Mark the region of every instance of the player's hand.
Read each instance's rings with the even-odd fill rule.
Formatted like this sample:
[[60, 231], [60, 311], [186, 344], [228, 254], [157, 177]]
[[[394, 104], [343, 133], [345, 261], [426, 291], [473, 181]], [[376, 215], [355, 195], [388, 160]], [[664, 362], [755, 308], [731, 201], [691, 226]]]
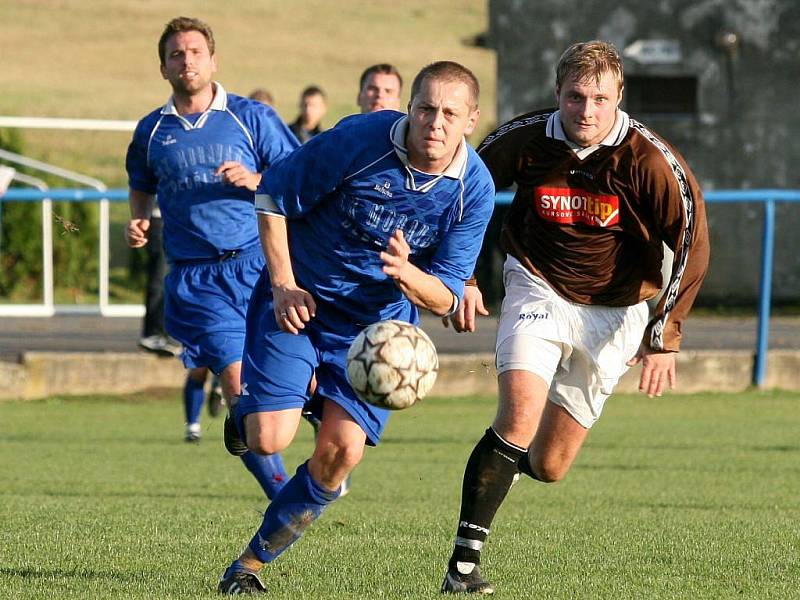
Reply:
[[304, 329], [306, 323], [315, 316], [316, 304], [310, 293], [295, 285], [273, 285], [274, 310], [277, 323], [282, 330], [294, 334], [298, 334], [300, 330]]
[[642, 362], [642, 371], [640, 379], [639, 390], [651, 397], [656, 396], [660, 397], [667, 388], [674, 389], [676, 384], [675, 352], [655, 352], [643, 344], [635, 356], [625, 364], [632, 366]]
[[221, 176], [223, 182], [233, 185], [235, 187], [241, 187], [249, 190], [255, 192], [261, 180], [262, 174], [256, 173], [250, 171], [240, 163], [235, 161], [225, 161], [219, 166], [215, 172], [215, 176]]
[[384, 262], [383, 271], [386, 275], [399, 282], [404, 281], [405, 270], [409, 265], [408, 259], [410, 254], [410, 247], [405, 240], [402, 230], [397, 229], [389, 239], [386, 250], [380, 253], [380, 258]]
[[125, 239], [129, 247], [134, 248], [140, 248], [146, 245], [148, 241], [148, 233], [150, 226], [150, 219], [131, 219], [128, 223], [124, 231]]
[[480, 314], [484, 316], [488, 316], [489, 312], [484, 305], [481, 291], [476, 285], [466, 285], [464, 291], [464, 296], [456, 312], [449, 317], [443, 317], [442, 321], [445, 328], [449, 327], [449, 322], [452, 322], [454, 329], [458, 332], [474, 332], [476, 329], [476, 313]]

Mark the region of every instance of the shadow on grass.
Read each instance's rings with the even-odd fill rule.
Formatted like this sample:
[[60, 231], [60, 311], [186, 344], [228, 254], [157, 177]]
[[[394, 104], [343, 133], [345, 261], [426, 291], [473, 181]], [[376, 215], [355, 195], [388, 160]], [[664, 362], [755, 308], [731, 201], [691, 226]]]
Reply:
[[580, 464], [574, 466], [573, 469], [578, 470], [586, 470], [590, 471], [595, 470], [630, 471], [642, 471], [663, 470], [663, 467], [659, 465], [651, 465], [605, 464]]
[[77, 568], [69, 570], [59, 569], [45, 569], [36, 567], [16, 568], [10, 568], [4, 567], [0, 569], [0, 575], [4, 575], [26, 579], [62, 579], [64, 578], [86, 580], [111, 580], [123, 583], [130, 583], [143, 580], [141, 576], [105, 571], [97, 571], [92, 569], [82, 568]]
[[[720, 513], [721, 511], [735, 513], [757, 512], [771, 514], [778, 508], [774, 502], [765, 502], [764, 504], [748, 503], [732, 503], [710, 502], [699, 503], [685, 502], [634, 502], [628, 501], [619, 503], [622, 507], [655, 510], [701, 511]], [[784, 504], [779, 507], [784, 510], [790, 510], [796, 507], [791, 504]]]
[[[444, 435], [439, 437], [428, 437], [396, 436], [381, 438], [381, 445], [434, 445], [443, 445], [464, 444], [464, 438], [457, 436], [448, 436]], [[480, 439], [480, 435], [476, 435], [474, 442], [475, 444]]]
[[724, 450], [737, 450], [742, 451], [787, 453], [800, 452], [800, 445], [749, 445], [709, 443], [687, 444], [624, 444], [589, 442], [587, 441], [583, 448], [592, 448], [604, 450], [635, 450], [680, 451], [713, 450], [717, 452]]
[[144, 493], [140, 491], [99, 492], [95, 491], [90, 493], [82, 492], [76, 492], [60, 489], [58, 490], [38, 490], [29, 492], [11, 491], [0, 491], [0, 497], [6, 496], [22, 498], [26, 497], [83, 498], [94, 500], [103, 498], [144, 499], [172, 499], [181, 500], [194, 499], [224, 501], [253, 501], [254, 493], [233, 494], [229, 492], [221, 493], [189, 493], [184, 489], [178, 492], [170, 493]]
[[81, 448], [86, 447], [94, 449], [99, 445], [144, 444], [151, 447], [180, 448], [185, 448], [190, 451], [201, 448], [203, 444], [213, 444], [223, 448], [221, 425], [219, 430], [208, 428], [202, 431], [204, 437], [202, 442], [187, 443], [180, 434], [166, 436], [129, 435], [116, 433], [100, 436], [83, 435], [79, 438], [72, 432], [47, 433], [46, 437], [38, 433], [24, 434], [13, 434], [3, 435], [2, 443], [35, 443], [36, 447], [51, 446], [57, 446], [63, 448]]
[[800, 445], [796, 446], [786, 445], [777, 445], [773, 446], [744, 446], [745, 449], [757, 452], [770, 452], [785, 453], [800, 452]]

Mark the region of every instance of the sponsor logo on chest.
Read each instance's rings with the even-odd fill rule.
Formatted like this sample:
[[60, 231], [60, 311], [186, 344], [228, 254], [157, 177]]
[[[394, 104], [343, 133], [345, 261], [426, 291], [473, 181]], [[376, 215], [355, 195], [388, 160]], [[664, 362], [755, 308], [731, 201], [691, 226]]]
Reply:
[[389, 181], [384, 181], [382, 185], [376, 183], [373, 189], [378, 192], [389, 198], [393, 198], [393, 194], [390, 189], [391, 185]]
[[598, 227], [607, 227], [615, 225], [619, 222], [619, 198], [614, 195], [593, 194], [581, 188], [563, 187], [537, 187], [534, 191], [534, 203], [537, 214], [545, 220], [556, 223], [565, 224], [583, 224]]

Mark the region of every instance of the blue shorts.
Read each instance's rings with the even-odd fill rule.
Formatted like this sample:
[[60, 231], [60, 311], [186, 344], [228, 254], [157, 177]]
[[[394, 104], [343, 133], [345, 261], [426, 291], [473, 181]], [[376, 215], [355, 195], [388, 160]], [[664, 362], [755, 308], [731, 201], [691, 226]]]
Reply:
[[346, 373], [346, 356], [350, 345], [361, 329], [329, 306], [317, 304], [316, 315], [298, 335], [282, 332], [275, 319], [271, 287], [266, 276], [262, 276], [255, 288], [247, 317], [247, 331], [242, 368], [242, 393], [235, 409], [236, 424], [242, 431], [242, 421], [247, 414], [307, 407], [319, 417], [320, 403], [310, 403], [308, 389], [312, 374], [316, 375], [317, 385], [316, 394], [334, 402], [343, 408], [365, 432], [368, 445], [377, 446], [391, 411], [369, 405], [358, 399], [347, 380]]
[[244, 343], [247, 306], [255, 283], [264, 265], [263, 252], [258, 244], [242, 251], [234, 257], [220, 261], [203, 261], [173, 264], [165, 280], [165, 326], [168, 333], [183, 345], [182, 361], [187, 368], [208, 367], [217, 374], [230, 364], [241, 360]]

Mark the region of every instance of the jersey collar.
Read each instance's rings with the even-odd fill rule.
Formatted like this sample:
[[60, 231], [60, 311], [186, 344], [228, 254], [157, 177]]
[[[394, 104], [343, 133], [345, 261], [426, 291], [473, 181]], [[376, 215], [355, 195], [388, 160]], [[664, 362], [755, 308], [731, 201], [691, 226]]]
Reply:
[[630, 119], [627, 113], [619, 109], [616, 112], [615, 123], [606, 137], [597, 144], [589, 147], [582, 147], [569, 140], [566, 136], [560, 118], [560, 110], [555, 110], [548, 119], [546, 127], [546, 135], [551, 138], [562, 141], [570, 147], [581, 160], [590, 155], [602, 146], [617, 146], [622, 142], [628, 132]]
[[177, 118], [185, 130], [198, 129], [203, 127], [211, 111], [227, 111], [227, 93], [221, 84], [215, 81], [212, 84], [214, 88], [214, 96], [211, 103], [208, 108], [197, 120], [194, 124], [179, 114], [175, 106], [174, 100], [174, 96], [170, 96], [167, 102], [161, 110], [161, 115], [171, 115]]
[[[403, 116], [394, 123], [390, 131], [390, 136], [395, 152], [408, 171], [424, 172], [412, 166], [409, 161], [408, 157], [408, 153], [405, 141], [408, 130], [408, 116]], [[460, 146], [456, 154], [451, 162], [443, 172], [439, 174], [433, 174], [425, 173], [428, 175], [438, 175], [452, 179], [462, 179], [466, 170], [468, 154], [466, 138], [462, 138]]]

